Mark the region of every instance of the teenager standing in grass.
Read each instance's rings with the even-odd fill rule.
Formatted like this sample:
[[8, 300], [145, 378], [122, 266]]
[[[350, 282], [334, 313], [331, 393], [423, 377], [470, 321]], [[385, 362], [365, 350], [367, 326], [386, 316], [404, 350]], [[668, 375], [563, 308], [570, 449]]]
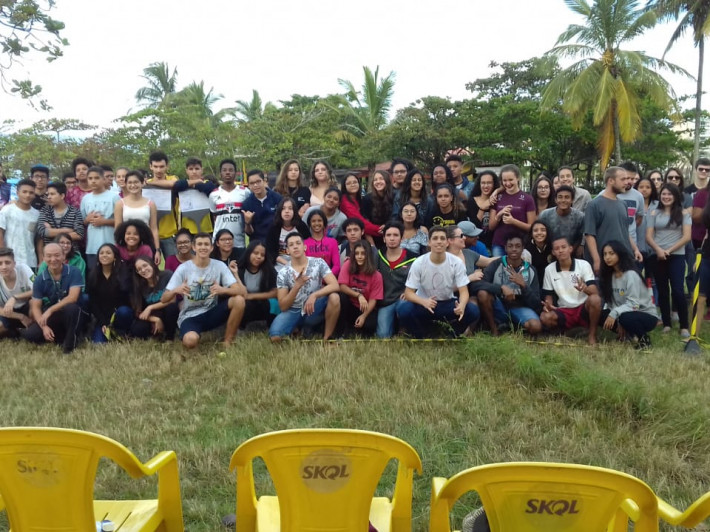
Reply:
[[192, 248], [192, 234], [189, 230], [182, 228], [176, 233], [176, 244], [177, 252], [176, 254], [166, 258], [165, 265], [165, 269], [172, 272], [176, 271], [179, 265], [192, 259], [193, 255]]
[[149, 227], [152, 237], [152, 243], [146, 242], [155, 250], [154, 259], [156, 264], [160, 264], [161, 259], [160, 244], [157, 219], [157, 209], [153, 202], [142, 195], [144, 180], [143, 174], [138, 171], [132, 171], [127, 173], [125, 181], [125, 195], [117, 201], [114, 207], [114, 220], [115, 228], [118, 229], [124, 221], [135, 220], [139, 220]]
[[41, 239], [37, 238], [36, 229], [39, 218], [39, 212], [31, 206], [35, 196], [35, 183], [31, 180], [24, 179], [17, 183], [18, 200], [14, 203], [10, 203], [0, 210], [0, 247], [8, 247], [13, 249], [17, 261], [27, 265], [32, 268], [36, 268], [38, 264], [38, 255], [41, 251]]
[[[231, 271], [224, 263], [210, 258], [212, 247], [212, 236], [208, 233], [200, 233], [194, 237], [193, 248], [195, 255], [191, 261], [181, 264], [172, 277], [161, 297], [162, 303], [169, 303], [178, 295], [183, 296], [183, 304], [178, 320], [178, 326], [183, 345], [187, 348], [196, 348], [202, 333], [226, 324], [224, 344], [229, 347], [237, 332], [237, 325], [241, 320], [244, 309], [243, 300], [234, 296], [246, 294], [245, 286], [236, 280]], [[228, 296], [219, 301], [218, 296]]]
[[228, 267], [233, 263], [237, 264], [242, 258], [237, 249], [233, 247], [233, 243], [234, 237], [228, 229], [221, 229], [216, 233], [212, 252], [211, 252], [210, 257], [223, 263]]
[[613, 240], [606, 243], [602, 249], [603, 262], [600, 271], [600, 286], [602, 297], [610, 311], [604, 322], [603, 327], [608, 330], [616, 330], [620, 338], [637, 339], [637, 348], [643, 349], [650, 347], [651, 343], [648, 333], [655, 328], [657, 321], [656, 310], [641, 275], [636, 268], [634, 259], [625, 245], [618, 241]]
[[318, 206], [324, 203], [326, 192], [332, 187], [337, 185], [337, 181], [330, 165], [325, 161], [318, 161], [311, 167], [310, 178], [310, 190], [311, 194], [310, 203], [311, 206]]
[[67, 193], [65, 199], [66, 203], [78, 209], [80, 209], [82, 198], [92, 191], [92, 190], [88, 182], [88, 170], [94, 165], [91, 161], [82, 157], [78, 157], [73, 160], [72, 163], [73, 174], [76, 181], [76, 185], [72, 187], [68, 187]]
[[[397, 196], [394, 200], [392, 210], [392, 218], [397, 219], [403, 205], [409, 202], [415, 205], [419, 215], [419, 220], [427, 220], [432, 212], [434, 204], [433, 196], [427, 193], [425, 180], [422, 173], [417, 169], [413, 169], [408, 172], [403, 184]], [[440, 169], [446, 168], [444, 165], [440, 165]]]
[[37, 229], [38, 237], [43, 239], [45, 245], [49, 243], [62, 233], [68, 235], [73, 243], [74, 247], [77, 251], [85, 233], [82, 217], [78, 209], [69, 205], [65, 202], [66, 186], [59, 182], [52, 182], [47, 185], [47, 204], [40, 211]]
[[500, 172], [502, 185], [504, 190], [496, 199], [495, 206], [491, 208], [489, 226], [493, 232], [492, 247], [493, 256], [502, 256], [505, 252], [504, 247], [510, 236], [517, 235], [522, 238], [526, 235], [537, 216], [535, 202], [531, 196], [520, 189], [520, 170], [515, 164], [507, 164], [502, 167]]
[[413, 202], [409, 201], [404, 203], [400, 209], [399, 216], [403, 229], [401, 247], [410, 251], [417, 256], [419, 256], [427, 252], [428, 248], [428, 233], [426, 229], [422, 224], [420, 215], [416, 206]]
[[490, 170], [487, 170], [480, 173], [475, 181], [467, 207], [467, 214], [469, 218], [477, 227], [481, 228], [483, 232], [479, 239], [489, 248], [491, 247], [493, 234], [489, 226], [490, 222], [490, 213], [496, 202], [498, 197], [503, 191], [496, 173]]
[[374, 237], [381, 237], [382, 225], [377, 225], [366, 219], [361, 211], [362, 197], [362, 189], [360, 181], [356, 174], [347, 174], [343, 181], [341, 189], [341, 203], [340, 208], [345, 215], [349, 218], [357, 218], [362, 221], [366, 237], [372, 244]]
[[284, 267], [289, 261], [285, 240], [286, 236], [295, 230], [306, 240], [309, 236], [309, 231], [307, 226], [301, 219], [297, 211], [297, 205], [294, 199], [285, 196], [281, 201], [277, 207], [274, 218], [273, 223], [269, 229], [265, 242], [268, 255], [275, 264], [277, 271]]
[[296, 212], [303, 218], [310, 205], [311, 197], [311, 190], [303, 184], [303, 172], [299, 162], [295, 159], [290, 159], [283, 164], [273, 190], [284, 198], [289, 197], [295, 201], [296, 205]]
[[114, 243], [114, 206], [119, 199], [117, 195], [105, 188], [106, 183], [103, 177], [103, 168], [96, 166], [89, 168], [88, 177], [88, 183], [91, 188], [92, 192], [83, 197], [80, 210], [87, 230], [86, 249], [86, 260], [88, 269], [92, 269], [96, 264], [96, 255], [100, 246], [105, 243]]
[[685, 245], [691, 240], [691, 216], [683, 208], [681, 192], [675, 185], [667, 183], [661, 186], [658, 206], [650, 211], [647, 223], [646, 238], [648, 244], [655, 253], [648, 258], [655, 279], [659, 297], [659, 306], [664, 327], [663, 332], [668, 333], [671, 329], [671, 309], [669, 293], [669, 283], [671, 297], [679, 316], [680, 335], [684, 338], [690, 337], [689, 330], [688, 308], [684, 293], [685, 259]]

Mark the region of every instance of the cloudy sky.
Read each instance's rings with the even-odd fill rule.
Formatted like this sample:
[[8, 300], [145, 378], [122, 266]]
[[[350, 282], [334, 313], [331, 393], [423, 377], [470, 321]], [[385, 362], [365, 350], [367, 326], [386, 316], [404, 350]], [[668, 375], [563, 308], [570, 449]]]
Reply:
[[[554, 45], [557, 37], [570, 23], [581, 22], [561, 0], [361, 0], [354, 2], [311, 0], [262, 0], [255, 2], [228, 0], [58, 0], [52, 16], [66, 23], [65, 37], [71, 42], [63, 57], [50, 65], [42, 60], [27, 60], [10, 74], [18, 79], [29, 75], [44, 88], [43, 95], [54, 108], [50, 113], [33, 110], [23, 101], [0, 92], [0, 120], [15, 119], [26, 125], [45, 117], [76, 118], [92, 124], [110, 127], [112, 120], [136, 108], [134, 93], [144, 84], [140, 74], [151, 62], [164, 61], [178, 68], [179, 87], [200, 79], [225, 97], [220, 106], [232, 106], [235, 100], [250, 100], [252, 88], [258, 90], [265, 102], [289, 98], [291, 94], [324, 95], [339, 91], [338, 78], [350, 79], [359, 87], [363, 65], [380, 68], [380, 73], [396, 72], [394, 109], [404, 107], [422, 96], [435, 95], [459, 99], [467, 97], [465, 83], [490, 74], [489, 62], [517, 61], [542, 54]], [[673, 28], [667, 25], [657, 28], [633, 44], [633, 48], [661, 57]], [[688, 36], [666, 57], [694, 74], [697, 69], [697, 52]], [[670, 77], [678, 95], [694, 92], [694, 81]]]

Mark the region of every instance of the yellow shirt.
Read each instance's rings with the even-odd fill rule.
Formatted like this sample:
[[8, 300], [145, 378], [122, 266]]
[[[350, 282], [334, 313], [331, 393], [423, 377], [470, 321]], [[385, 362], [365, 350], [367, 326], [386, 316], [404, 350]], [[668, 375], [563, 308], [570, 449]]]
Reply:
[[[177, 214], [179, 211], [179, 202], [176, 198], [171, 206], [171, 211], [157, 211], [159, 238], [164, 239], [172, 237], [176, 234], [178, 229], [177, 222]], [[167, 175], [165, 179], [167, 181], [177, 181], [178, 177], [174, 175]], [[151, 178], [146, 181], [147, 185], [151, 184], [156, 178]]]

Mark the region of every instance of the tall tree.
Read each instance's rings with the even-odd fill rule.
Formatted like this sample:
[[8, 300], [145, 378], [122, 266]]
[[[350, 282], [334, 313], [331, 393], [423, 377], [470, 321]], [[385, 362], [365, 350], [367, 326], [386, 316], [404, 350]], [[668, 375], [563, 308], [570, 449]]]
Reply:
[[173, 102], [182, 104], [194, 106], [199, 113], [206, 117], [213, 117], [215, 114], [212, 108], [214, 104], [224, 97], [220, 94], [215, 94], [212, 87], [205, 93], [204, 81], [193, 82], [174, 95]]
[[149, 107], [157, 107], [165, 103], [170, 96], [176, 93], [177, 85], [177, 68], [174, 68], [171, 73], [168, 63], [162, 62], [157, 62], [150, 65], [144, 69], [142, 78], [148, 82], [146, 86], [139, 89], [136, 93], [135, 97], [138, 103], [142, 103]]
[[699, 158], [702, 108], [703, 74], [705, 37], [710, 34], [710, 2], [706, 0], [652, 0], [650, 6], [656, 10], [662, 19], [673, 19], [678, 21], [677, 26], [671, 37], [664, 54], [684, 35], [687, 30], [692, 30], [694, 44], [698, 49], [698, 67], [696, 79], [696, 97], [694, 139], [692, 163]]
[[252, 89], [252, 98], [250, 101], [240, 100], [235, 101], [236, 107], [230, 109], [231, 113], [235, 116], [238, 122], [248, 122], [256, 120], [262, 117], [267, 110], [272, 110], [276, 107], [272, 103], [268, 102], [264, 104], [260, 95], [256, 89]]
[[585, 18], [584, 24], [572, 24], [558, 37], [557, 44], [548, 54], [560, 58], [576, 58], [576, 62], [559, 73], [548, 85], [543, 95], [542, 105], [548, 109], [562, 101], [562, 109], [571, 116], [575, 127], [580, 127], [589, 110], [593, 111], [593, 125], [598, 128], [598, 148], [601, 158], [602, 169], [606, 167], [613, 151], [618, 164], [621, 160], [621, 141], [632, 143], [640, 133], [639, 90], [643, 90], [656, 105], [665, 110], [676, 108], [675, 95], [671, 86], [657, 70], [663, 70], [688, 75], [685, 70], [664, 60], [651, 57], [641, 51], [630, 51], [620, 48], [655, 25], [658, 19], [654, 11], [641, 9], [637, 0], [596, 0], [591, 5], [585, 0], [564, 0], [568, 7]]
[[[10, 80], [12, 85], [10, 91], [18, 94], [24, 98], [31, 98], [41, 93], [41, 86], [35, 84], [29, 79], [24, 80], [8, 79], [7, 75], [13, 65], [27, 55], [34, 51], [46, 56], [47, 61], [51, 62], [63, 55], [62, 48], [70, 43], [59, 34], [65, 27], [64, 23], [53, 18], [48, 14], [55, 4], [55, 0], [2, 0], [0, 4], [0, 78], [0, 85], [6, 90]], [[47, 102], [43, 101], [39, 103], [45, 110], [49, 108]]]

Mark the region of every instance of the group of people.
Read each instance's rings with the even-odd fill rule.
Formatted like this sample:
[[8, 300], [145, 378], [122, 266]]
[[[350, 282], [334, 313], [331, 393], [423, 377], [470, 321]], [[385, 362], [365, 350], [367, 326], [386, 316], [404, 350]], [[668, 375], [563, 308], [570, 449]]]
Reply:
[[[355, 335], [389, 338], [400, 332], [416, 337], [470, 335], [483, 328], [496, 335], [513, 326], [533, 335], [584, 326], [589, 343], [596, 344], [599, 325], [645, 348], [651, 344], [648, 334], [659, 321], [648, 287], [655, 286], [665, 333], [671, 330], [673, 309], [678, 315], [681, 336], [688, 337], [688, 311], [684, 283], [693, 281], [692, 262], [705, 237], [710, 159], [696, 161], [694, 183], [684, 188], [683, 175], [677, 168], [640, 175], [631, 163], [605, 170], [603, 191], [595, 197], [575, 183], [572, 167], [561, 167], [555, 176], [539, 174], [529, 193], [522, 191], [520, 168], [512, 164], [466, 177], [462, 159], [454, 154], [425, 174], [406, 159], [393, 159], [389, 170], [374, 170], [364, 188], [361, 176], [350, 172], [339, 180], [326, 160], [314, 163], [307, 177], [298, 160], [285, 161], [272, 187], [261, 170], [250, 170], [239, 183], [234, 159], [220, 161], [218, 183], [204, 178], [200, 159], [187, 159], [185, 180], [169, 174], [168, 155], [154, 151], [149, 158], [149, 172], [101, 166], [77, 157], [63, 180], [49, 181], [50, 170], [41, 164], [32, 168], [30, 178], [16, 182], [14, 197], [0, 211], [0, 334], [37, 342], [59, 342], [68, 354], [86, 334], [93, 342], [106, 342], [115, 337], [179, 337], [186, 348], [195, 348], [204, 332], [225, 325], [224, 342], [228, 346], [249, 321], [266, 321], [272, 342], [297, 334], [327, 339]], [[211, 215], [195, 220], [188, 216], [186, 190], [205, 195]], [[150, 190], [166, 190], [167, 201], [156, 201]], [[701, 293], [708, 287], [700, 267]]]

